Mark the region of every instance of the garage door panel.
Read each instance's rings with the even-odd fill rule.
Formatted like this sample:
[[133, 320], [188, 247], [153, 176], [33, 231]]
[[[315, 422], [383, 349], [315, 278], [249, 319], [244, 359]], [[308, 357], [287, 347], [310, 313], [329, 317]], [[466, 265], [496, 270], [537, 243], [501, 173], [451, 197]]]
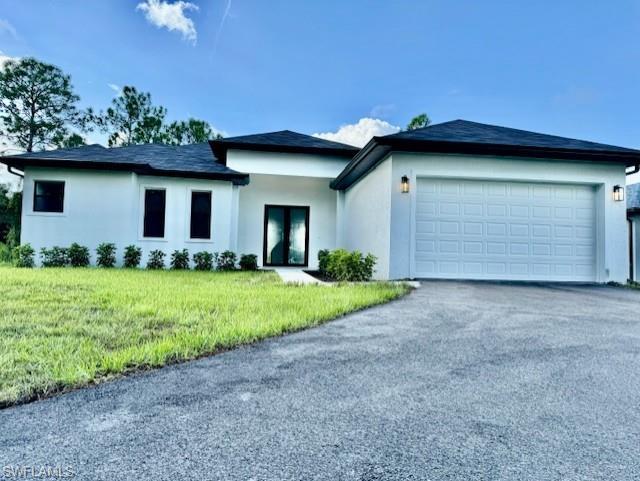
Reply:
[[595, 239], [595, 191], [591, 186], [460, 180], [440, 180], [419, 178], [417, 182], [416, 225], [414, 270], [417, 277], [542, 280], [569, 280], [594, 281], [596, 276], [595, 259], [596, 246]]

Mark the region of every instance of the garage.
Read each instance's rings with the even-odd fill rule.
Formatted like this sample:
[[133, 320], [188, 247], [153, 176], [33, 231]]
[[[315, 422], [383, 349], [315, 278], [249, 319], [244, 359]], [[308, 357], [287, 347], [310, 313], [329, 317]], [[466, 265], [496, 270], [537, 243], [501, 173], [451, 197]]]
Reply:
[[418, 278], [452, 278], [506, 280], [539, 280], [592, 282], [597, 280], [596, 187], [592, 185], [493, 181], [462, 179], [445, 179], [418, 177], [415, 205], [414, 268], [414, 276]]

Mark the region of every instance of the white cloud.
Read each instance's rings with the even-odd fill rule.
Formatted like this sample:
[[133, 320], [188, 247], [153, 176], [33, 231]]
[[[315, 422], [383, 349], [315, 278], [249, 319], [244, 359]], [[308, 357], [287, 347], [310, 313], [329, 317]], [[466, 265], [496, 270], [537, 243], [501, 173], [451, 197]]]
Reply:
[[182, 33], [183, 38], [191, 42], [195, 45], [197, 38], [197, 32], [193, 20], [184, 15], [186, 11], [191, 10], [197, 11], [199, 7], [193, 3], [182, 1], [177, 1], [173, 3], [163, 0], [146, 0], [136, 6], [136, 10], [140, 10], [144, 12], [147, 20], [152, 24], [160, 28], [166, 28], [170, 31], [177, 31]]
[[399, 132], [401, 128], [383, 120], [371, 118], [362, 118], [357, 123], [353, 124], [342, 125], [336, 132], [317, 133], [313, 136], [329, 140], [339, 142], [359, 147], [363, 147], [373, 136], [383, 136]]
[[17, 38], [17, 32], [16, 30], [11, 23], [6, 20], [2, 19], [0, 19], [0, 32], [5, 32], [9, 33], [12, 37]]
[[231, 7], [232, 1], [233, 0], [227, 0], [227, 3], [224, 12], [217, 30], [214, 42], [213, 49], [214, 53], [217, 49], [217, 47], [221, 33], [227, 18], [229, 15]]
[[107, 83], [108, 87], [113, 90], [116, 94], [118, 96], [120, 96], [122, 92], [122, 91], [121, 87], [117, 85], [112, 83]]

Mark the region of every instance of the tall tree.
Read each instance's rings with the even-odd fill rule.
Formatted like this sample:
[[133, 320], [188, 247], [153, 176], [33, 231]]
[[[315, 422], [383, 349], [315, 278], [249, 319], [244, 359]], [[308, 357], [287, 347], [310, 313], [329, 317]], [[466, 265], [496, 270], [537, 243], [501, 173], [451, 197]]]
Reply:
[[214, 132], [208, 122], [192, 118], [190, 118], [186, 121], [175, 121], [165, 127], [163, 141], [168, 144], [173, 145], [182, 145], [206, 142], [210, 139], [218, 139], [223, 137], [219, 134]]
[[12, 143], [29, 152], [39, 148], [43, 149], [57, 145], [56, 141], [69, 135], [71, 125], [79, 125], [80, 113], [76, 107], [79, 97], [74, 93], [70, 77], [62, 72], [58, 67], [41, 62], [33, 58], [7, 61], [0, 71], [0, 134]]
[[80, 135], [76, 133], [72, 133], [67, 136], [54, 139], [54, 144], [59, 148], [71, 148], [86, 145], [85, 139]]
[[111, 106], [104, 113], [98, 114], [90, 113], [91, 118], [100, 129], [109, 134], [108, 142], [109, 146], [130, 145], [163, 141], [163, 127], [166, 114], [166, 108], [159, 106], [153, 106], [150, 93], [140, 92], [133, 86], [125, 86], [119, 96], [114, 98]]
[[422, 113], [412, 118], [408, 125], [407, 124], [406, 130], [413, 130], [425, 127], [432, 123], [431, 121], [426, 113]]

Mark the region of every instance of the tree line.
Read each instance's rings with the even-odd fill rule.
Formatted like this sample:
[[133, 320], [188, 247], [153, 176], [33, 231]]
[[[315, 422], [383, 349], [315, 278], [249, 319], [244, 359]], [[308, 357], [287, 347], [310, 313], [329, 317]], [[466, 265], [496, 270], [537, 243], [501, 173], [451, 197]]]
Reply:
[[[106, 110], [96, 111], [92, 108], [82, 109], [78, 107], [79, 97], [75, 92], [69, 75], [65, 74], [59, 67], [42, 62], [34, 58], [8, 60], [0, 70], [0, 136], [8, 143], [28, 152], [47, 149], [76, 147], [86, 144], [85, 135], [96, 130], [108, 135], [109, 147], [151, 143], [161, 143], [173, 145], [182, 145], [203, 142], [221, 136], [213, 131], [208, 122], [193, 118], [181, 121], [167, 122], [167, 108], [153, 104], [150, 93], [138, 91], [134, 86], [125, 86]], [[423, 113], [414, 117], [407, 126], [407, 130], [425, 127], [431, 123], [429, 117]], [[3, 147], [0, 143], [0, 156], [3, 152]]]
[[86, 144], [86, 134], [97, 130], [108, 135], [109, 147], [149, 143], [163, 143], [173, 145], [181, 145], [202, 142], [219, 137], [206, 121], [193, 118], [181, 121], [167, 122], [167, 108], [153, 104], [150, 93], [138, 91], [134, 86], [125, 86], [106, 110], [96, 111], [92, 108], [82, 109], [77, 106], [80, 98], [75, 92], [70, 77], [58, 67], [32, 58], [6, 61], [0, 72], [0, 135], [7, 142], [27, 152], [55, 148], [77, 147]]

